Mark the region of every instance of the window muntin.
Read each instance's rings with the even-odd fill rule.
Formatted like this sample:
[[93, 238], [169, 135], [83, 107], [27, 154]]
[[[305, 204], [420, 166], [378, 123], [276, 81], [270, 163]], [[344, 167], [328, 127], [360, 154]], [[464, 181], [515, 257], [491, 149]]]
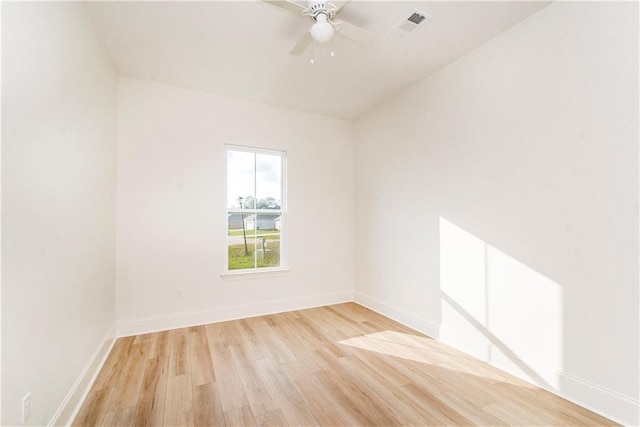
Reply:
[[285, 264], [283, 238], [285, 234], [285, 174], [286, 158], [284, 152], [255, 149], [245, 147], [227, 146], [227, 243], [226, 272], [247, 272], [285, 269]]

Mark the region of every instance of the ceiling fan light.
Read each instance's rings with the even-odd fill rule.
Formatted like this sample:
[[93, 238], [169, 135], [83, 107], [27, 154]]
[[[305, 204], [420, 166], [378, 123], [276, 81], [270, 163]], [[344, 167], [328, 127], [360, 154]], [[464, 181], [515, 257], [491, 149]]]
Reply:
[[322, 13], [317, 16], [317, 22], [311, 27], [310, 32], [313, 39], [318, 42], [322, 43], [330, 41], [333, 37], [335, 31], [333, 26], [329, 23], [326, 15]]

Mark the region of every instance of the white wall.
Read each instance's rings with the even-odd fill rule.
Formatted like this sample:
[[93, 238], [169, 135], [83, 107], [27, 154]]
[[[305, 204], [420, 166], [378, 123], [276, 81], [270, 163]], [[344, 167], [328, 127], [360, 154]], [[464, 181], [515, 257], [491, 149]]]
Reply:
[[66, 398], [69, 404], [77, 403], [78, 395], [68, 395], [96, 352], [101, 350], [115, 322], [114, 296], [115, 264], [115, 157], [117, 76], [95, 38], [83, 3], [8, 3], [2, 3], [2, 215], [2, 425], [21, 425], [21, 400], [27, 392], [32, 392], [32, 413], [27, 425], [44, 425], [62, 413], [55, 413]]
[[[0, 380], [2, 377], [2, 316], [1, 314], [2, 308], [2, 248], [0, 243]], [[2, 242], [2, 196], [2, 144], [0, 143], [0, 242]], [[2, 39], [2, 32], [0, 29], [0, 98], [2, 93], [2, 57], [1, 53]], [[2, 421], [2, 387], [0, 383], [0, 424]], [[2, 21], [2, 7], [0, 4], [0, 24]], [[2, 129], [2, 114], [0, 114], [0, 129]], [[1, 108], [1, 98], [0, 100], [0, 110]], [[0, 142], [2, 138], [0, 133]]]
[[[353, 184], [353, 147], [351, 122], [224, 98], [214, 95], [125, 78], [121, 78], [119, 88], [118, 120], [117, 213], [117, 316], [121, 335], [290, 309], [351, 299], [353, 294]], [[222, 279], [226, 246], [225, 144], [245, 145], [286, 151], [288, 164], [289, 275], [228, 281]], [[177, 287], [183, 289], [184, 299], [175, 298]]]
[[621, 421], [638, 424], [638, 3], [556, 2], [491, 41], [399, 95], [356, 122], [355, 174], [356, 262], [356, 300], [403, 321], [486, 360]]

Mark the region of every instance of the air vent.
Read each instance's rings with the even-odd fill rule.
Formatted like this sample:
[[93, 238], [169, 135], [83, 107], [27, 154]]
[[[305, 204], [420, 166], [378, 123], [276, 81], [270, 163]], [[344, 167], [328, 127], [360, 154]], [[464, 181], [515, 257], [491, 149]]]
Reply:
[[420, 23], [426, 19], [425, 16], [414, 12], [407, 20], [417, 25], [422, 24]]
[[408, 36], [412, 33], [422, 24], [432, 17], [425, 13], [415, 10], [411, 15], [401, 21], [389, 32], [389, 36], [394, 39], [401, 41], [405, 40]]

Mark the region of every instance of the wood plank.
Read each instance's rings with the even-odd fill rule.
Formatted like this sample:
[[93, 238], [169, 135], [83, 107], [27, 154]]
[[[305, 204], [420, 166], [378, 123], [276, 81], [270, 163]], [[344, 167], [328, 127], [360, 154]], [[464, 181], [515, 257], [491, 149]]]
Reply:
[[327, 308], [341, 314], [346, 318], [348, 323], [358, 324], [366, 321], [371, 317], [373, 312], [355, 303], [346, 303], [342, 304], [327, 306]]
[[148, 360], [144, 375], [136, 412], [134, 418], [134, 424], [137, 426], [154, 426], [163, 425], [165, 404], [168, 382], [169, 356], [164, 356], [157, 358]]
[[171, 426], [194, 426], [193, 395], [191, 381], [191, 376], [187, 374], [169, 377], [168, 381], [167, 394], [164, 417], [164, 425]]
[[317, 357], [314, 351], [298, 354], [297, 360], [281, 366], [281, 368], [292, 382], [299, 377], [309, 375], [307, 374], [318, 372], [321, 370], [326, 369], [326, 365], [321, 358]]
[[[300, 394], [304, 399], [307, 406], [312, 414], [321, 426], [328, 426], [357, 425], [357, 418], [350, 417], [347, 411], [343, 411], [339, 409], [343, 403], [326, 387], [321, 383], [314, 382], [310, 375], [305, 375], [295, 379], [295, 385]], [[333, 410], [326, 410], [329, 406]]]
[[229, 322], [224, 322], [221, 324], [222, 330], [223, 335], [225, 339], [224, 341], [228, 344], [234, 344], [242, 342], [244, 338], [242, 333], [242, 329], [240, 326], [238, 321], [231, 321]]
[[169, 377], [187, 374], [191, 373], [190, 359], [190, 355], [188, 343], [188, 335], [187, 331], [178, 330], [172, 331], [171, 340], [171, 350], [169, 366]]
[[438, 393], [437, 398], [455, 410], [469, 420], [475, 425], [481, 425], [500, 426], [507, 425], [505, 422], [483, 410], [472, 401], [454, 391], [450, 390], [439, 394]]
[[535, 409], [548, 419], [552, 419], [557, 420], [557, 423], [565, 425], [587, 425], [592, 424], [603, 425], [607, 425], [610, 421], [603, 417], [593, 413], [588, 410], [568, 401], [558, 397], [547, 391], [534, 387], [528, 383], [526, 387], [514, 387], [512, 382], [504, 382], [495, 386], [498, 390], [494, 393], [505, 393], [509, 395], [509, 400], [524, 405], [527, 410]]
[[512, 407], [505, 407], [502, 401], [497, 403], [492, 403], [482, 408], [486, 412], [499, 419], [505, 424], [510, 425], [518, 425], [522, 424], [522, 419], [528, 419], [527, 423], [530, 425], [541, 425], [548, 426], [555, 425], [543, 417], [539, 417], [535, 414], [521, 412]]
[[75, 419], [72, 425], [76, 426], [99, 425], [102, 421], [107, 411], [113, 389], [111, 388], [100, 388], [89, 393]]
[[129, 427], [134, 425], [134, 417], [136, 409], [135, 407], [125, 408], [112, 412], [107, 413], [103, 419], [102, 426], [106, 426]]
[[358, 379], [357, 374], [350, 372], [346, 369], [336, 360], [331, 360], [333, 356], [328, 352], [318, 351], [331, 365], [330, 370], [324, 370], [312, 375], [313, 378], [322, 383], [334, 394], [340, 397], [339, 399], [353, 417], [357, 418], [359, 422], [368, 425], [402, 425], [403, 421], [396, 418], [394, 414], [383, 409], [388, 405], [373, 389], [363, 382]]
[[194, 422], [195, 426], [204, 426], [225, 425], [225, 420], [220, 401], [220, 398], [216, 383], [209, 383], [207, 384], [197, 385], [193, 386], [193, 392]]
[[[549, 410], [543, 406], [539, 406], [528, 399], [520, 399], [517, 395], [513, 394], [496, 400], [494, 404], [487, 405], [483, 409], [487, 412], [492, 414], [499, 418], [511, 423], [514, 418], [513, 414], [519, 414], [533, 420], [536, 423], [550, 425], [565, 425], [574, 424], [574, 420], [572, 420], [562, 412]], [[507, 386], [509, 390], [512, 387]]]
[[199, 385], [211, 383], [215, 381], [215, 377], [206, 332], [203, 327], [199, 327], [196, 332], [190, 332], [188, 335], [188, 341], [193, 385]]
[[171, 352], [171, 331], [162, 331], [153, 334], [152, 346], [150, 351], [149, 358], [153, 358], [165, 356], [169, 356]]
[[259, 374], [259, 369], [256, 365], [256, 360], [252, 359], [252, 355], [243, 344], [230, 345], [230, 350], [236, 371], [243, 385], [243, 388], [250, 405], [252, 412], [255, 416], [265, 414], [279, 409], [267, 387], [262, 380]]
[[267, 321], [262, 322], [256, 322], [252, 325], [252, 329], [261, 337], [262, 342], [266, 345], [270, 352], [272, 357], [280, 364], [285, 364], [295, 360], [295, 353], [283, 343], [282, 339], [274, 332], [273, 327], [269, 325]]
[[116, 386], [120, 380], [120, 376], [126, 365], [135, 337], [129, 337], [119, 338], [115, 343], [104, 365], [96, 379], [92, 388], [94, 390], [105, 388], [112, 388]]
[[306, 320], [311, 322], [315, 328], [321, 331], [333, 331], [339, 328], [336, 324], [332, 319], [328, 317], [322, 308], [310, 308], [312, 309], [303, 310], [299, 312], [303, 315], [301, 320], [307, 319]]
[[216, 380], [221, 400], [223, 410], [225, 413], [233, 409], [240, 409], [249, 404], [243, 385], [235, 369], [232, 356], [227, 343], [218, 343], [210, 344], [210, 348]]
[[[367, 394], [359, 390], [351, 384], [344, 383], [327, 371], [324, 370], [310, 375], [314, 382], [322, 387], [338, 401], [337, 411], [352, 419], [357, 420], [352, 424], [363, 425], [400, 425], [397, 421], [393, 419], [387, 414], [381, 414]], [[379, 419], [384, 417], [384, 420]]]
[[402, 399], [398, 399], [398, 394], [395, 386], [382, 373], [375, 370], [365, 364], [357, 357], [350, 356], [339, 359], [339, 363], [349, 372], [358, 378], [358, 384], [361, 388], [370, 390], [372, 394], [376, 394], [381, 397], [380, 408], [394, 417], [400, 424], [405, 425], [411, 422], [419, 422], [423, 420], [421, 417], [417, 416], [415, 412], [412, 413], [411, 408], [405, 405]]
[[224, 413], [225, 417], [225, 424], [228, 426], [247, 427], [252, 426], [256, 426], [256, 421], [254, 416], [249, 406], [242, 406], [244, 407], [229, 410]]
[[280, 410], [276, 410], [256, 417], [256, 422], [259, 427], [284, 427], [289, 425], [282, 414]]
[[214, 323], [205, 325], [205, 328], [209, 345], [216, 343], [222, 343], [226, 342], [226, 338], [225, 338], [221, 323]]
[[295, 336], [306, 349], [308, 351], [312, 351], [323, 347], [323, 343], [327, 342], [323, 332], [316, 328], [312, 321], [304, 317], [296, 319], [294, 323], [283, 323], [284, 326], [288, 328], [287, 332], [295, 335]]
[[445, 424], [462, 425], [471, 425], [474, 423], [464, 416], [464, 415], [437, 398], [437, 396], [431, 393], [425, 388], [413, 383], [401, 387], [412, 400], [423, 402], [429, 412], [439, 417]]
[[294, 385], [290, 381], [274, 360], [269, 358], [265, 358], [257, 361], [259, 368], [259, 373], [289, 424], [318, 425], [318, 422], [308, 409], [304, 400], [297, 391]]
[[108, 412], [115, 412], [124, 408], [135, 407], [137, 403], [146, 365], [147, 355], [151, 347], [151, 342], [145, 342], [141, 344], [133, 344], [125, 362], [125, 366], [117, 386], [118, 390], [113, 396], [111, 400]]
[[148, 334], [144, 334], [138, 335], [136, 336], [134, 341], [133, 344], [140, 344], [153, 341], [153, 336], [155, 336], [151, 333], [146, 333]]
[[392, 387], [399, 387], [411, 383], [413, 377], [409, 375], [405, 375], [381, 357], [372, 357], [370, 354], [365, 353], [353, 356], [358, 359], [368, 367], [379, 374], [384, 376], [385, 380], [389, 382]]
[[266, 357], [271, 357], [271, 353], [259, 335], [253, 330], [251, 319], [243, 319], [239, 321], [240, 331], [243, 337], [242, 343], [244, 343], [251, 352], [254, 359], [258, 359]]

